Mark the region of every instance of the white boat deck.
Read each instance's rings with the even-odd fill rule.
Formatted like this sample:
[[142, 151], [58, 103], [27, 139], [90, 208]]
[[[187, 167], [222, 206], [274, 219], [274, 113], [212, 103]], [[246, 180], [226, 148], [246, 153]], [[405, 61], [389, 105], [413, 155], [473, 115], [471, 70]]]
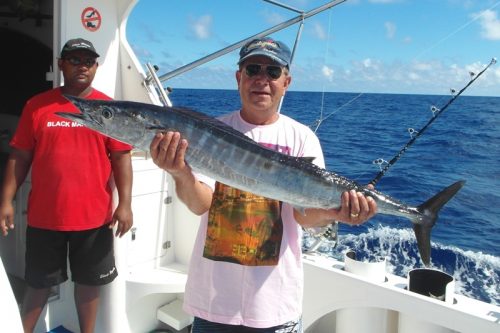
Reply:
[[[386, 281], [381, 283], [373, 282], [366, 278], [344, 271], [344, 263], [319, 255], [304, 255], [305, 269], [304, 314], [304, 327], [309, 328], [308, 332], [323, 332], [321, 321], [328, 322], [328, 326], [339, 328], [340, 324], [334, 314], [340, 314], [339, 310], [350, 309], [356, 309], [359, 321], [350, 323], [350, 332], [364, 332], [356, 329], [357, 325], [365, 326], [361, 319], [364, 309], [376, 309], [387, 310], [383, 318], [378, 318], [368, 323], [371, 332], [410, 332], [407, 327], [410, 322], [412, 327], [421, 329], [426, 328], [420, 332], [435, 332], [435, 327], [439, 327], [439, 332], [500, 333], [500, 308], [494, 305], [472, 299], [455, 293], [452, 302], [445, 302], [408, 291], [408, 279], [390, 274], [386, 274]], [[411, 332], [419, 332], [412, 329]], [[344, 330], [336, 331], [340, 333]], [[377, 324], [381, 327], [376, 328]]]

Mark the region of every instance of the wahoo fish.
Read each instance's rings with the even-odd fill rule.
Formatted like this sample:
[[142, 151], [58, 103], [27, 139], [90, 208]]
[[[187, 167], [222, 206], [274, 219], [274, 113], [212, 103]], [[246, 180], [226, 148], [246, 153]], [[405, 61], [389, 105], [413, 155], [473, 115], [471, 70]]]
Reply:
[[437, 220], [439, 211], [464, 185], [465, 181], [459, 181], [449, 186], [419, 206], [410, 206], [379, 191], [370, 189], [336, 173], [316, 166], [308, 158], [288, 156], [264, 147], [218, 120], [193, 110], [127, 101], [86, 100], [70, 96], [66, 96], [82, 113], [57, 112], [59, 116], [76, 122], [110, 137], [129, 144], [140, 150], [149, 151], [149, 146], [156, 133], [162, 131], [178, 131], [189, 143], [185, 158], [187, 162], [193, 170], [227, 185], [262, 196], [288, 203], [303, 213], [305, 208], [317, 208], [328, 209], [340, 207], [341, 193], [353, 189], [373, 198], [378, 206], [378, 213], [407, 218], [412, 222], [421, 259], [425, 266], [430, 265], [431, 243], [430, 245], [431, 230]]

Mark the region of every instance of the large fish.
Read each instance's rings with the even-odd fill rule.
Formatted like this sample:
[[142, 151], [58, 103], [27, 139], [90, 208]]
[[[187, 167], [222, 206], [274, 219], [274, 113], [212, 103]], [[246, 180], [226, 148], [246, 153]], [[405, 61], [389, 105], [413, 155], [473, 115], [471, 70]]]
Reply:
[[339, 207], [342, 192], [353, 189], [373, 198], [377, 203], [379, 213], [404, 217], [410, 219], [413, 225], [421, 258], [426, 267], [430, 262], [430, 232], [437, 219], [439, 210], [459, 191], [465, 182], [459, 180], [419, 206], [413, 207], [376, 190], [371, 190], [355, 182], [337, 174], [318, 167], [305, 158], [288, 156], [263, 147], [244, 135], [219, 121], [206, 115], [187, 109], [171, 107], [164, 107], [148, 104], [126, 101], [89, 100], [66, 96], [82, 113], [57, 112], [60, 116], [74, 121], [115, 139], [130, 144], [139, 149], [147, 151], [153, 138], [158, 131], [177, 131], [190, 142], [185, 158], [193, 170], [206, 175], [227, 185], [259, 195], [288, 203], [302, 211], [306, 208], [323, 208], [327, 209]]

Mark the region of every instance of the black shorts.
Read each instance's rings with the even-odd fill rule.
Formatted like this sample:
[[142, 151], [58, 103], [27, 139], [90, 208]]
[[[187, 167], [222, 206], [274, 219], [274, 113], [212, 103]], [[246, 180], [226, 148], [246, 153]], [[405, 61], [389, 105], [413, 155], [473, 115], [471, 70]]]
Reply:
[[113, 231], [107, 224], [98, 228], [80, 231], [57, 231], [28, 227], [26, 233], [26, 251], [25, 258], [26, 262], [25, 277], [27, 284], [34, 288], [45, 288], [57, 285], [67, 280], [67, 257], [69, 257], [72, 281], [79, 284], [95, 286], [107, 284], [114, 280], [118, 274], [115, 265], [113, 247]]

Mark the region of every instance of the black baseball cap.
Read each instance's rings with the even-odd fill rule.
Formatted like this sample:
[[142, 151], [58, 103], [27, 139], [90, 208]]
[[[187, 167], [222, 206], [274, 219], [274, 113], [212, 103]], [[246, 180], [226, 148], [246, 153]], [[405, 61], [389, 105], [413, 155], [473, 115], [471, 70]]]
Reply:
[[93, 54], [96, 58], [100, 56], [99, 55], [96, 51], [93, 45], [90, 41], [81, 38], [77, 38], [75, 39], [71, 39], [67, 41], [63, 47], [60, 55], [62, 59], [67, 53], [74, 51], [80, 50], [84, 50], [89, 52]]
[[290, 50], [287, 45], [280, 41], [275, 40], [269, 37], [264, 37], [260, 38], [257, 38], [250, 41], [242, 47], [239, 53], [240, 57], [238, 64], [240, 64], [245, 60], [250, 57], [259, 55], [267, 57], [278, 63], [283, 66], [289, 67], [291, 59], [291, 54]]

